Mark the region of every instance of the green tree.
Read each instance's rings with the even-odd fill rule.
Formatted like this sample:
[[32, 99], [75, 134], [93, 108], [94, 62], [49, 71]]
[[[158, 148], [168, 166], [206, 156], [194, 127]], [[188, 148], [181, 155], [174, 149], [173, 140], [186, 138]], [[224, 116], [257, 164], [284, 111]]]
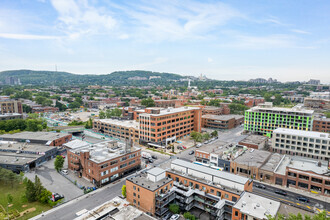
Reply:
[[10, 205], [13, 201], [13, 196], [11, 194], [7, 194], [7, 201]]
[[91, 118], [86, 122], [85, 127], [86, 129], [90, 129], [93, 128], [93, 121]]
[[27, 113], [31, 113], [32, 112], [32, 108], [29, 106], [25, 104], [23, 104], [23, 112]]
[[58, 155], [55, 160], [54, 163], [55, 168], [57, 171], [58, 172], [63, 168], [64, 162], [64, 158], [62, 156]]
[[104, 111], [100, 111], [99, 114], [99, 118], [101, 119], [105, 119], [106, 117], [106, 115]]
[[174, 214], [178, 214], [180, 212], [180, 208], [179, 205], [178, 205], [174, 203], [170, 204], [169, 207], [170, 212], [172, 212]]
[[279, 94], [275, 94], [275, 98], [273, 103], [275, 104], [273, 105], [280, 105], [282, 101], [282, 96]]
[[211, 134], [212, 137], [217, 137], [218, 135], [218, 131], [216, 130], [214, 130]]
[[185, 219], [194, 220], [197, 218], [192, 214], [189, 212], [185, 212], [183, 216], [184, 216]]
[[272, 94], [268, 93], [265, 93], [264, 96], [263, 96], [266, 102], [271, 102], [272, 100], [271, 101]]
[[194, 140], [194, 145], [196, 145], [196, 142], [202, 142], [203, 140], [203, 135], [201, 133], [194, 131], [192, 131], [190, 135], [190, 138]]
[[151, 98], [146, 98], [148, 99], [144, 99], [141, 101], [141, 105], [145, 106], [146, 107], [154, 107], [155, 105], [155, 103], [153, 99]]
[[36, 174], [35, 176], [35, 180], [34, 184], [36, 199], [39, 200], [42, 192], [44, 189], [44, 187], [43, 187], [41, 182], [38, 176]]
[[326, 112], [324, 113], [327, 118], [330, 118], [330, 112]]
[[51, 200], [49, 199], [52, 195], [52, 193], [48, 190], [44, 188], [43, 187], [43, 191], [42, 189], [40, 196], [39, 194], [39, 201], [42, 203], [46, 203]]
[[205, 133], [204, 135], [203, 133], [203, 139], [205, 140], [209, 140], [211, 136], [210, 135], [209, 133]]
[[63, 104], [58, 101], [56, 101], [55, 106], [55, 107], [59, 108], [59, 111], [65, 111], [67, 109], [66, 105]]
[[123, 185], [122, 188], [122, 194], [126, 199], [126, 185]]
[[26, 184], [26, 188], [25, 195], [26, 197], [29, 202], [33, 202], [37, 200], [36, 197], [35, 189], [34, 184], [31, 180], [28, 179]]

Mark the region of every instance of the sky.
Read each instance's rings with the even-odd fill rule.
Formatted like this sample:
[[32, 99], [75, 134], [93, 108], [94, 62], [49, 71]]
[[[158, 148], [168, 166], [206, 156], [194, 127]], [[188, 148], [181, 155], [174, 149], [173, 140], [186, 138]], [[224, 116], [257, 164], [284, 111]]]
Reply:
[[324, 83], [330, 83], [330, 1], [324, 0], [255, 0], [251, 1], [241, 0], [203, 0], [199, 1], [179, 0], [134, 0], [130, 1], [112, 0], [0, 0], [0, 71], [17, 69], [52, 70], [65, 71], [78, 74], [105, 74], [122, 70], [147, 70], [197, 76], [204, 73], [208, 78], [223, 80], [247, 80], [253, 78], [271, 78], [283, 81], [307, 81], [311, 79], [319, 79]]

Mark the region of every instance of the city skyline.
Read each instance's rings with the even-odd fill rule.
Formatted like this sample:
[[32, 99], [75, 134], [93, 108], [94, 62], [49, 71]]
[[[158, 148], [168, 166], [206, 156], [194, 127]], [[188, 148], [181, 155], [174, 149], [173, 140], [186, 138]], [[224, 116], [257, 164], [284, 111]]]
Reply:
[[311, 79], [319, 79], [324, 83], [329, 83], [329, 25], [329, 15], [330, 3], [322, 1], [260, 1], [249, 3], [242, 1], [173, 1], [169, 2], [159, 1], [149, 1], [125, 2], [57, 0], [13, 1], [5, 0], [0, 3], [0, 71], [15, 69], [54, 70], [56, 64], [59, 71], [63, 71], [80, 74], [107, 74], [114, 71], [138, 69], [198, 76], [202, 73], [209, 78], [220, 80], [248, 80], [252, 78], [271, 78], [283, 81], [307, 81]]

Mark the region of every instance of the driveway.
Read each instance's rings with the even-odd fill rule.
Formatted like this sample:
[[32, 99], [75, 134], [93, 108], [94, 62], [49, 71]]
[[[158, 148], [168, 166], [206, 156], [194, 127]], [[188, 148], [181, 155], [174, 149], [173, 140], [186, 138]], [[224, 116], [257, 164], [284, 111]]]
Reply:
[[32, 181], [34, 181], [36, 175], [39, 177], [44, 187], [48, 189], [49, 191], [54, 192], [65, 195], [65, 201], [68, 201], [73, 199], [81, 195], [83, 195], [83, 190], [80, 189], [67, 179], [57, 172], [54, 168], [54, 159], [53, 159], [49, 161], [48, 161], [39, 167], [34, 170], [27, 173], [25, 173], [25, 176]]

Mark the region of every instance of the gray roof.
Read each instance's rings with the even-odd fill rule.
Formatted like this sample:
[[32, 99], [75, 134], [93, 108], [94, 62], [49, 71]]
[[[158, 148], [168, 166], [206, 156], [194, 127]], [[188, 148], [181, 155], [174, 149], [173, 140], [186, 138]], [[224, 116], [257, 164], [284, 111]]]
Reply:
[[82, 147], [87, 146], [90, 144], [86, 142], [78, 139], [74, 139], [76, 140], [73, 140], [62, 145], [64, 146], [71, 149], [76, 149]]
[[147, 173], [145, 172], [141, 172], [140, 174], [127, 178], [127, 180], [132, 182], [139, 186], [149, 190], [152, 191], [154, 191], [158, 189], [163, 186], [172, 181], [172, 179], [167, 177], [155, 182], [152, 181], [147, 178]]
[[53, 140], [51, 141], [70, 135], [65, 133], [46, 132], [30, 132], [26, 131], [24, 132], [17, 133], [11, 134], [6, 134], [0, 135], [0, 138], [13, 139], [18, 139], [35, 140], [39, 140], [48, 141]]
[[202, 118], [217, 120], [226, 121], [232, 119], [236, 119], [236, 120], [241, 118], [245, 118], [244, 117], [243, 115], [216, 115], [206, 114], [208, 115], [203, 115]]
[[173, 164], [191, 169], [204, 173], [215, 176], [219, 178], [225, 179], [231, 181], [241, 184], [246, 184], [249, 180], [248, 178], [240, 176], [226, 172], [221, 171], [210, 168], [192, 163], [183, 160], [177, 159], [171, 162]]
[[252, 144], [256, 144], [260, 145], [258, 144], [265, 142], [263, 141], [267, 141], [268, 138], [264, 136], [258, 135], [250, 135], [248, 136], [239, 142], [242, 143]]
[[154, 167], [156, 168], [153, 168], [147, 171], [147, 173], [153, 175], [153, 176], [157, 176], [165, 172], [165, 170], [158, 167]]
[[330, 134], [326, 133], [319, 132], [313, 131], [308, 131], [292, 129], [280, 128], [278, 128], [274, 130], [273, 133], [286, 134], [298, 136], [305, 137], [317, 138], [325, 140], [330, 140]]
[[239, 164], [250, 166], [253, 166], [259, 168], [267, 161], [271, 154], [271, 153], [266, 151], [260, 150], [251, 149], [246, 151], [245, 152], [233, 160], [235, 162]]

